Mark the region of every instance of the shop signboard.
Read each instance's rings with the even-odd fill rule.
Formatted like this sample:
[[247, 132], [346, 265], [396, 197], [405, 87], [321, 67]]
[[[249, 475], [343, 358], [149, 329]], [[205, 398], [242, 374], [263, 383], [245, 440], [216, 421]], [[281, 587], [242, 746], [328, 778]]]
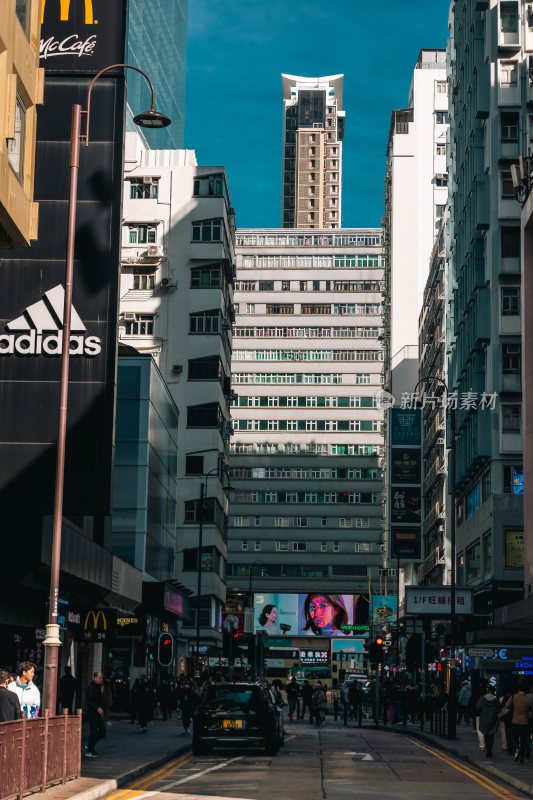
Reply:
[[395, 448], [391, 450], [390, 473], [390, 478], [391, 484], [416, 484], [420, 481], [421, 471], [421, 448]]
[[[437, 619], [451, 615], [451, 590], [449, 586], [433, 587], [421, 587], [405, 586], [406, 600], [406, 613], [415, 615], [426, 614], [430, 615]], [[457, 587], [455, 591], [455, 608], [456, 614], [472, 614], [472, 590]]]

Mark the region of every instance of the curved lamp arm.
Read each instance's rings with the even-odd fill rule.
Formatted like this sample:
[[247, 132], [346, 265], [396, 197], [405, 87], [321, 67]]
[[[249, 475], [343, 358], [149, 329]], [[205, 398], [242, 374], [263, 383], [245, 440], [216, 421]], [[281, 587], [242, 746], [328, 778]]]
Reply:
[[89, 145], [89, 130], [91, 103], [91, 97], [93, 86], [100, 76], [108, 71], [119, 68], [131, 69], [143, 75], [150, 87], [151, 93], [151, 107], [150, 111], [153, 113], [155, 109], [155, 94], [152, 82], [146, 73], [134, 66], [126, 64], [114, 64], [106, 67], [99, 71], [92, 80], [89, 86], [87, 100], [87, 110], [81, 112], [86, 114], [86, 133], [80, 135], [80, 139], [83, 139], [86, 147]]

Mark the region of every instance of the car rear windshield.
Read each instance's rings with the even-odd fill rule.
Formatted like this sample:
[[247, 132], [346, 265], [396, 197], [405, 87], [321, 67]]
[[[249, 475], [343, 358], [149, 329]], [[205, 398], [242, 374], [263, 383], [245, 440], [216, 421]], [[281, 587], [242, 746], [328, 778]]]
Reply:
[[230, 686], [226, 687], [220, 686], [209, 687], [205, 701], [211, 708], [219, 708], [227, 710], [233, 707], [241, 708], [243, 706], [256, 705], [260, 702], [260, 696], [256, 687], [240, 687]]

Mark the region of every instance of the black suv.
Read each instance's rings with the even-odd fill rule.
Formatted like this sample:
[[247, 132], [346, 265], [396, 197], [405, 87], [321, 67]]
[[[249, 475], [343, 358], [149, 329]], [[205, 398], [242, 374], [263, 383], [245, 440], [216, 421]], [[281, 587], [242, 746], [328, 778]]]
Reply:
[[192, 748], [194, 756], [204, 754], [214, 747], [238, 748], [243, 747], [264, 747], [267, 755], [275, 755], [284, 741], [283, 719], [280, 711], [275, 706], [270, 691], [260, 684], [242, 683], [218, 683], [207, 686], [203, 692], [193, 720], [193, 739]]

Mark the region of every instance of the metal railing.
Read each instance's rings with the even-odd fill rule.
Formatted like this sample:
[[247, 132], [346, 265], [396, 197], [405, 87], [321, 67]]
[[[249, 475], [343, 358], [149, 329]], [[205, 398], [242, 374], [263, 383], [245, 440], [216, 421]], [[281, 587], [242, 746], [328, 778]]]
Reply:
[[34, 791], [44, 792], [46, 788], [58, 783], [64, 784], [68, 780], [80, 777], [81, 767], [81, 742], [82, 720], [81, 710], [74, 716], [65, 711], [61, 716], [50, 716], [47, 709], [41, 718], [0, 723], [0, 800], [22, 799], [24, 794]]

